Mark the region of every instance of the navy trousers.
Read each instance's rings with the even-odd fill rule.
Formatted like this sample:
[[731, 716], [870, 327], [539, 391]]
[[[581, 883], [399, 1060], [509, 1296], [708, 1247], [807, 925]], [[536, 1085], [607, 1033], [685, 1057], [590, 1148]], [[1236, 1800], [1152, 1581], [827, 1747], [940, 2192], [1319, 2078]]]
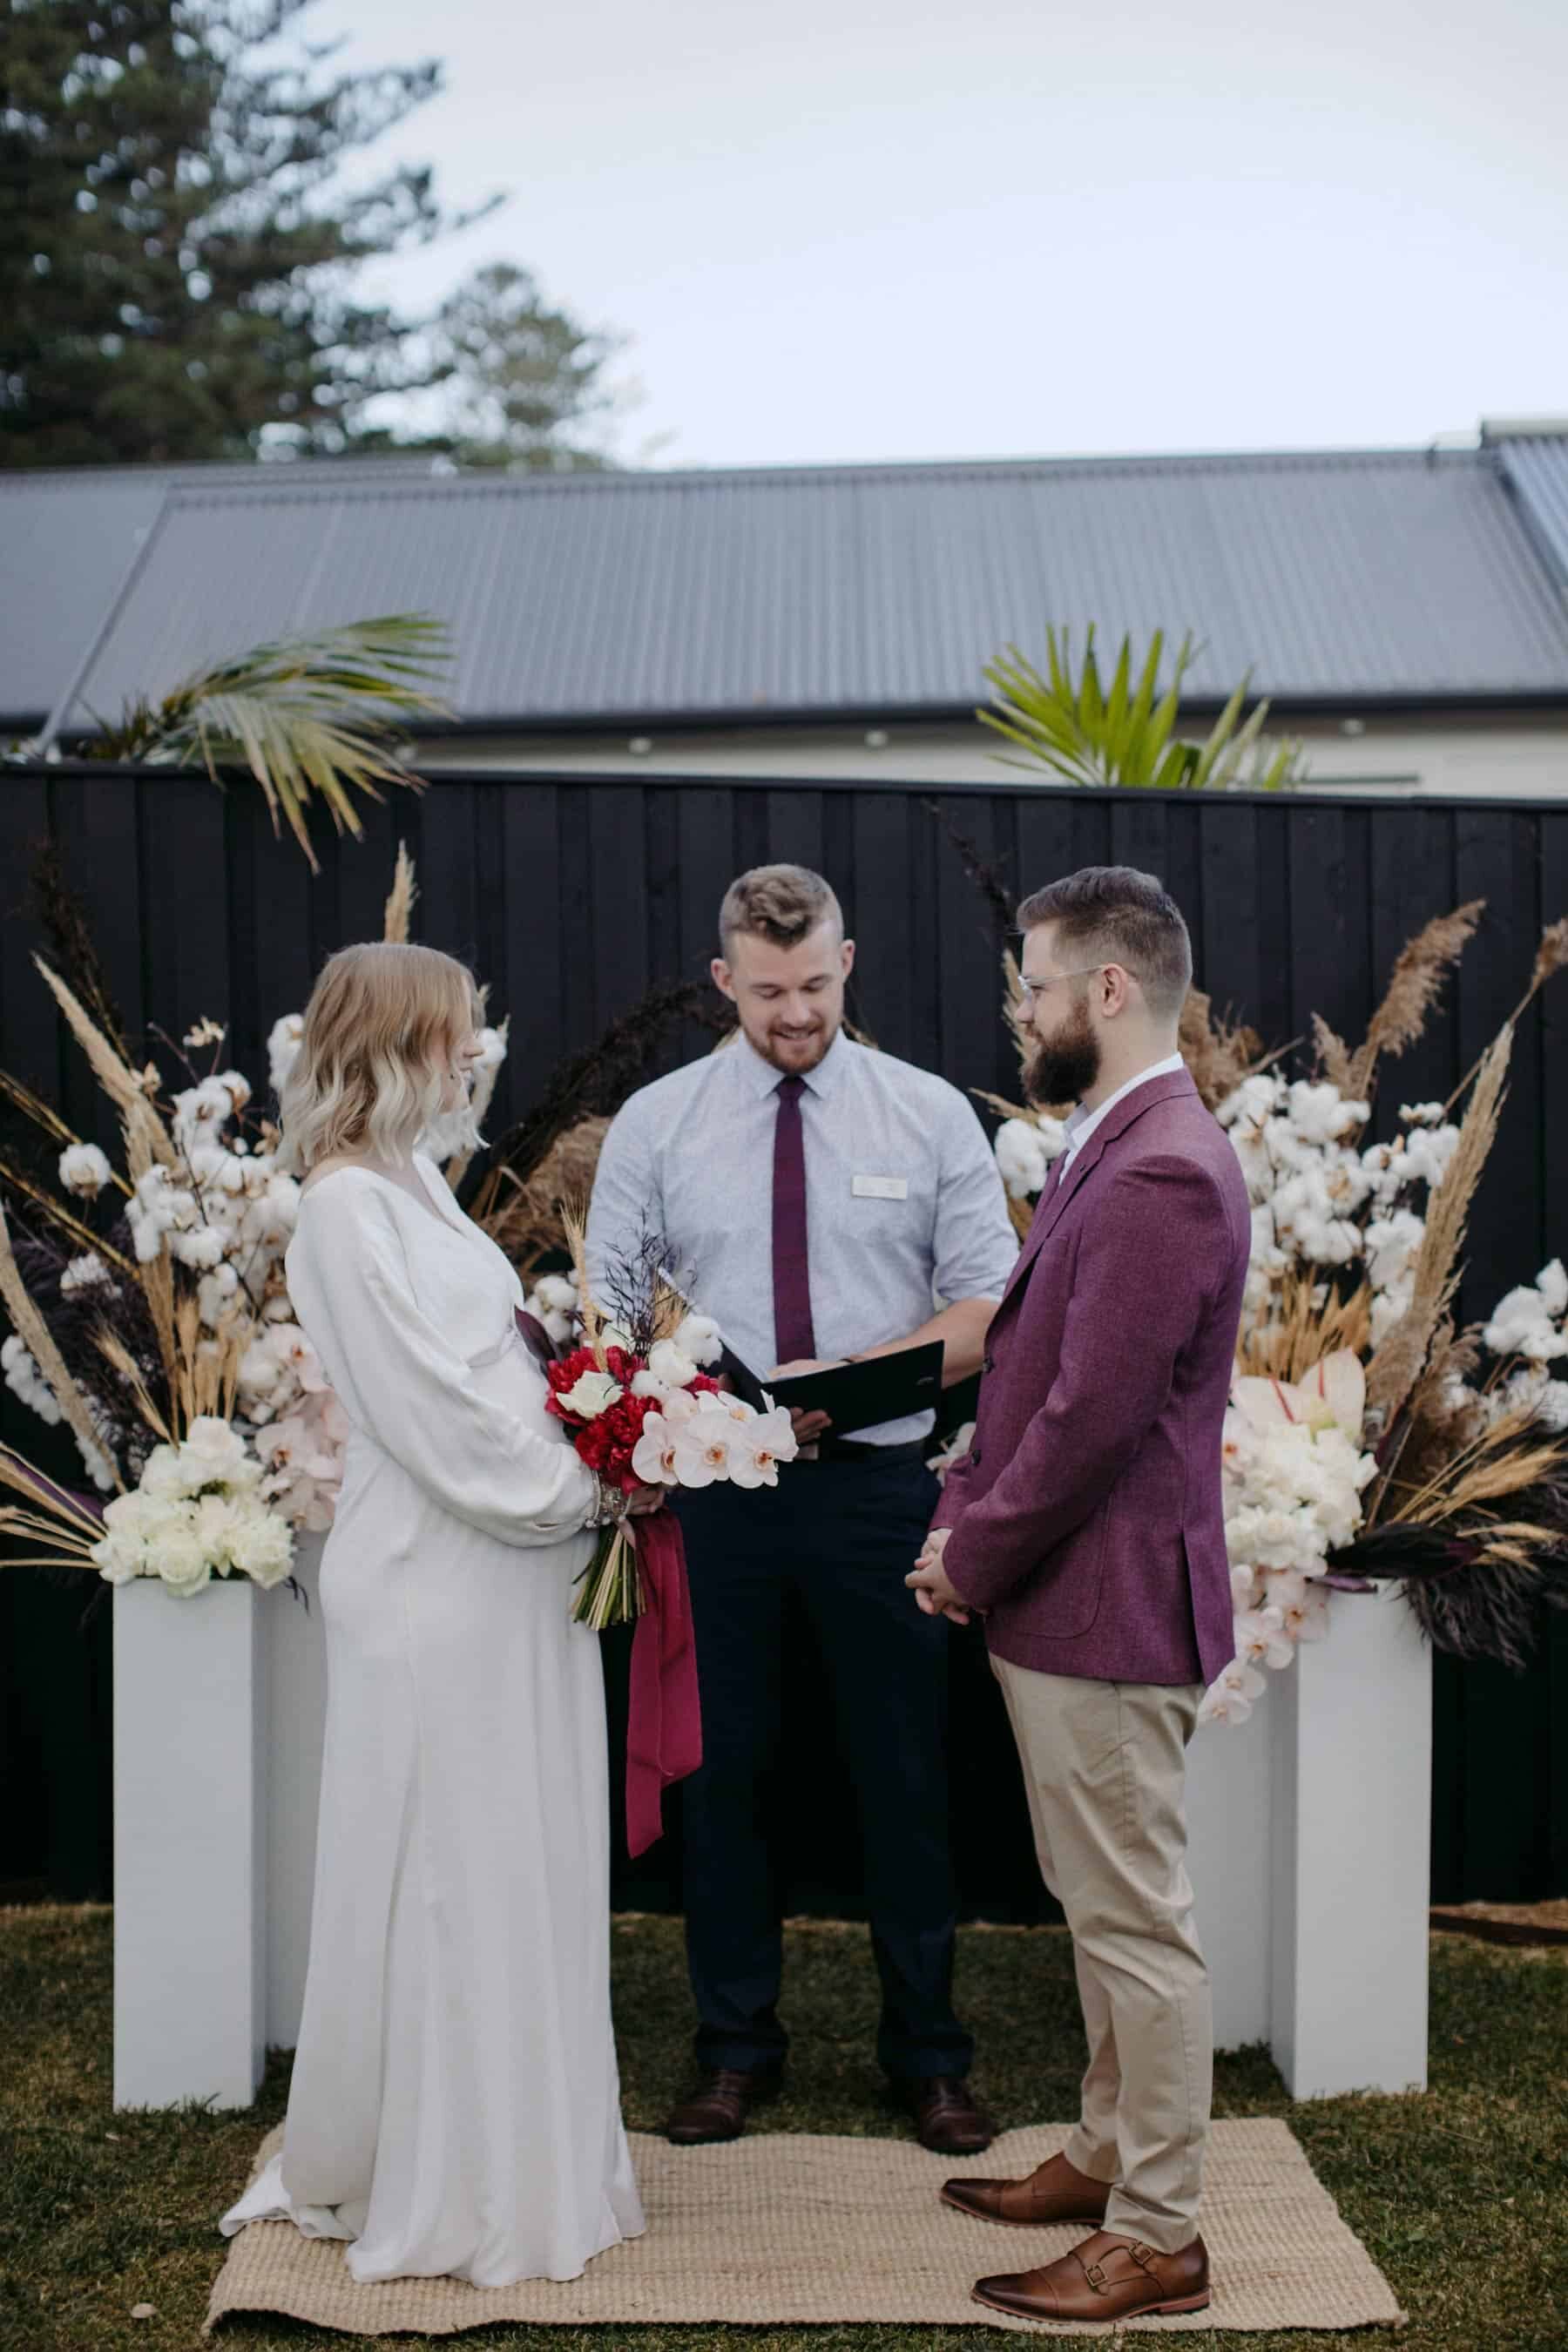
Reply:
[[782, 1708], [780, 1665], [784, 1608], [792, 1591], [803, 1604], [828, 1670], [840, 1745], [849, 1762], [861, 1831], [865, 1894], [883, 2000], [877, 2055], [890, 2076], [965, 2075], [973, 2050], [951, 2005], [956, 1909], [948, 1843], [946, 1731], [949, 1626], [921, 1614], [904, 1584], [934, 1510], [938, 1485], [921, 1462], [819, 1461], [787, 1467], [777, 1488], [746, 1491], [724, 1485], [679, 1496], [693, 1608], [704, 1751], [702, 1769], [683, 1784], [684, 1895], [688, 1959], [699, 2015], [697, 2058], [703, 2066], [754, 2069], [781, 2063], [788, 2038], [777, 2014], [783, 1944], [764, 1799], [778, 1751]]

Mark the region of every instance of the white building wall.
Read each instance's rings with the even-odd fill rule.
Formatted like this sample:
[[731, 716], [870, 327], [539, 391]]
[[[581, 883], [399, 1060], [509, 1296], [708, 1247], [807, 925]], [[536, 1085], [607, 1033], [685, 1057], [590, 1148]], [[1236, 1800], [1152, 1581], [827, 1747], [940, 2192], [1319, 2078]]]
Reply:
[[[889, 779], [943, 786], [982, 786], [1026, 781], [1023, 772], [998, 761], [1003, 740], [975, 723], [900, 724], [895, 720], [879, 728], [766, 725], [633, 736], [621, 732], [437, 740], [422, 749], [422, 764], [430, 771], [457, 766], [523, 772], [550, 771], [789, 778]], [[1460, 719], [1415, 716], [1316, 720], [1281, 727], [1307, 742], [1312, 789], [1363, 793], [1568, 798], [1568, 713], [1567, 709]]]

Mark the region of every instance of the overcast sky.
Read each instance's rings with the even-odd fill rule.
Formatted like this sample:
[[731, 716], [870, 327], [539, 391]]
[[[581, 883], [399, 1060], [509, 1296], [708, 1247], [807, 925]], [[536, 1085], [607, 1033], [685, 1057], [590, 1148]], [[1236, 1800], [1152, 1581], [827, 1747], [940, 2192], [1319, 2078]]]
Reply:
[[994, 0], [935, 8], [909, 0], [575, 0], [542, 9], [497, 0], [322, 0], [303, 20], [310, 35], [352, 34], [345, 62], [442, 57], [447, 89], [382, 151], [433, 163], [448, 203], [509, 191], [507, 208], [466, 235], [380, 272], [376, 289], [410, 307], [430, 302], [481, 258], [515, 259], [579, 316], [626, 331], [645, 399], [622, 429], [624, 455], [668, 466], [1426, 443], [1489, 417], [1568, 410], [1568, 0], [1097, 0], [1086, 8]]

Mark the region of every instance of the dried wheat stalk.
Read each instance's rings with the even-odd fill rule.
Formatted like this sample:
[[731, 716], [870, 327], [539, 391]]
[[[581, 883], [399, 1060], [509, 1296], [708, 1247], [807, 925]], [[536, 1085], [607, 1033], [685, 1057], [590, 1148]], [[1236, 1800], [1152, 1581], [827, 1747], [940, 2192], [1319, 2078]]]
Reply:
[[1364, 1278], [1350, 1294], [1341, 1295], [1322, 1269], [1291, 1263], [1282, 1273], [1268, 1315], [1243, 1329], [1237, 1347], [1239, 1370], [1293, 1383], [1326, 1356], [1343, 1347], [1363, 1355], [1370, 1338], [1372, 1291]]
[[117, 1491], [124, 1492], [119, 1471], [96, 1427], [83, 1392], [70, 1372], [45, 1321], [26, 1288], [16, 1262], [4, 1208], [0, 1203], [0, 1292], [16, 1333], [34, 1358], [56, 1398], [65, 1420], [82, 1444], [108, 1460]]
[[144, 1423], [161, 1442], [172, 1444], [175, 1435], [165, 1416], [147, 1388], [139, 1364], [117, 1335], [106, 1328], [100, 1328], [96, 1335], [99, 1350], [128, 1387]]
[[[8, 1566], [77, 1570], [93, 1568], [90, 1548], [103, 1537], [101, 1526], [84, 1520], [77, 1526], [51, 1497], [47, 1513], [0, 1506], [0, 1538], [5, 1538], [5, 1561]], [[37, 1491], [14, 1474], [6, 1450], [0, 1447], [0, 1481], [34, 1498]], [[42, 1548], [22, 1553], [10, 1548], [20, 1538]]]
[[1408, 1399], [1422, 1373], [1458, 1281], [1458, 1258], [1476, 1188], [1498, 1130], [1514, 1032], [1510, 1023], [1500, 1033], [1483, 1059], [1453, 1157], [1428, 1205], [1426, 1229], [1417, 1256], [1411, 1306], [1378, 1348], [1367, 1370], [1368, 1409], [1382, 1411], [1386, 1426]]
[[1439, 996], [1446, 975], [1458, 961], [1476, 929], [1486, 902], [1479, 898], [1431, 921], [1405, 947], [1395, 963], [1384, 1001], [1373, 1014], [1364, 1042], [1351, 1058], [1346, 1083], [1341, 1089], [1350, 1099], [1366, 1100], [1381, 1055], [1399, 1055], [1418, 1039]]
[[584, 1344], [592, 1349], [596, 1365], [602, 1371], [606, 1366], [606, 1349], [603, 1329], [603, 1318], [593, 1296], [587, 1272], [585, 1242], [587, 1206], [582, 1196], [562, 1203], [561, 1214], [566, 1243], [578, 1284]]

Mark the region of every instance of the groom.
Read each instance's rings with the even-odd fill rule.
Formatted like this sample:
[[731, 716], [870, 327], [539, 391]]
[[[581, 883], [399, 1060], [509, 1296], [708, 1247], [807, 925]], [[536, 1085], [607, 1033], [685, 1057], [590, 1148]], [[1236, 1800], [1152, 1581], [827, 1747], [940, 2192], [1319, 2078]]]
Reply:
[[921, 1607], [959, 1620], [979, 1610], [1023, 1765], [1042, 1874], [1068, 1918], [1089, 2049], [1079, 2123], [1066, 2147], [1023, 2181], [952, 2179], [942, 2192], [949, 2203], [994, 2223], [1096, 2225], [1076, 2251], [1042, 2267], [979, 2281], [977, 2300], [1027, 2319], [1121, 2321], [1136, 2314], [1194, 2311], [1209, 2304], [1208, 2257], [1196, 2228], [1213, 2071], [1210, 2000], [1185, 1867], [1184, 1755], [1204, 1691], [1233, 1656], [1232, 1609], [1221, 1504], [1222, 1433], [1249, 1251], [1249, 1202], [1233, 1147], [1205, 1108], [1175, 1047], [1192, 965], [1182, 913], [1154, 877], [1114, 866], [1085, 869], [1035, 894], [1019, 908], [1031, 1100], [1078, 1103], [1010, 1284], [991, 1327], [973, 1445], [950, 1476], [910, 1584]]

